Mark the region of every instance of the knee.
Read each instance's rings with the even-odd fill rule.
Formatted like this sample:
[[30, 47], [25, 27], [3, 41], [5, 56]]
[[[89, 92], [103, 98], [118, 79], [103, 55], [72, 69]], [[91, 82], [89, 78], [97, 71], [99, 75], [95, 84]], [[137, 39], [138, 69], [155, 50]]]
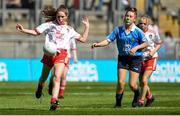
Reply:
[[125, 86], [125, 82], [123, 81], [118, 81], [118, 87], [122, 88], [123, 87]]
[[136, 90], [137, 88], [137, 84], [135, 83], [129, 83], [129, 88], [130, 86], [131, 90]]
[[122, 92], [124, 90], [125, 82], [119, 81], [118, 80], [117, 86], [117, 90], [118, 92]]
[[141, 86], [143, 87], [148, 85], [148, 81], [144, 80], [141, 82]]
[[58, 75], [54, 74], [53, 76], [53, 80], [57, 82], [57, 81], [60, 82], [60, 77]]

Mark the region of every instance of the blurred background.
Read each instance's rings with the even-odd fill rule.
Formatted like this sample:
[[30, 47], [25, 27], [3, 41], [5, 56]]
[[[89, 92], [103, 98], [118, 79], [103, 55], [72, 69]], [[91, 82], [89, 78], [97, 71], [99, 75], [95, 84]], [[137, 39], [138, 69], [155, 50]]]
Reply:
[[[95, 115], [132, 115], [170, 115], [180, 115], [180, 64], [180, 0], [0, 0], [0, 115], [19, 115], [35, 115], [39, 114], [52, 115]], [[100, 41], [106, 38], [106, 35], [112, 31], [114, 27], [122, 24], [122, 18], [125, 12], [125, 9], [130, 6], [138, 8], [138, 15], [147, 14], [153, 19], [153, 26], [159, 33], [163, 42], [163, 43], [159, 52], [159, 58], [157, 62], [157, 67], [149, 80], [151, 89], [156, 100], [152, 108], [141, 108], [135, 109], [130, 108], [131, 100], [133, 94], [130, 90], [127, 83], [125, 89], [126, 90], [122, 109], [114, 109], [114, 97], [117, 78], [117, 50], [115, 41], [109, 45], [109, 46], [92, 50], [90, 47], [93, 42]], [[17, 23], [23, 24], [25, 28], [33, 29], [40, 24], [44, 22], [44, 18], [41, 15], [41, 10], [46, 6], [51, 5], [56, 8], [61, 4], [65, 4], [69, 8], [70, 14], [70, 20], [71, 24], [78, 32], [82, 32], [81, 18], [85, 15], [89, 17], [90, 23], [90, 30], [88, 40], [86, 43], [77, 43], [78, 63], [74, 63], [71, 59], [69, 70], [67, 77], [68, 82], [65, 93], [65, 100], [60, 101], [62, 107], [55, 112], [49, 112], [47, 109], [47, 104], [49, 104], [49, 97], [47, 92], [48, 88], [48, 84], [46, 85], [42, 99], [38, 100], [35, 100], [34, 93], [36, 89], [37, 82], [41, 74], [42, 64], [40, 61], [43, 53], [44, 36], [31, 36], [18, 32], [15, 27]], [[126, 82], [128, 82], [129, 75], [127, 74]]]
[[[35, 37], [20, 33], [15, 28], [16, 24], [18, 23], [22, 24], [26, 28], [32, 29], [45, 21], [41, 15], [41, 11], [45, 6], [52, 5], [55, 9], [61, 4], [65, 4], [69, 8], [70, 14], [70, 23], [78, 32], [82, 32], [81, 18], [85, 15], [89, 17], [90, 23], [90, 29], [88, 41], [84, 44], [78, 43], [77, 44], [78, 59], [85, 59], [89, 62], [84, 61], [79, 63], [73, 70], [75, 72], [81, 71], [84, 67], [84, 72], [88, 72], [86, 66], [92, 66], [89, 76], [92, 72], [96, 77], [102, 78], [106, 75], [100, 74], [104, 70], [99, 70], [98, 66], [100, 65], [101, 69], [103, 69], [111, 64], [114, 69], [112, 70], [116, 70], [116, 66], [117, 51], [115, 42], [106, 47], [92, 50], [90, 47], [93, 42], [100, 41], [106, 38], [106, 35], [112, 31], [114, 27], [122, 24], [122, 18], [125, 12], [125, 9], [130, 6], [138, 8], [138, 15], [145, 14], [150, 15], [153, 21], [153, 26], [159, 33], [163, 42], [161, 49], [159, 51], [159, 60], [166, 60], [158, 65], [159, 69], [157, 74], [161, 74], [159, 78], [166, 76], [168, 77], [177, 78], [175, 81], [180, 80], [180, 62], [177, 62], [180, 58], [180, 0], [0, 0], [0, 80], [7, 80], [6, 77], [14, 79], [14, 75], [19, 75], [15, 77], [21, 78], [21, 79], [28, 76], [32, 81], [35, 76], [37, 81], [40, 74], [40, 70], [39, 65], [34, 67], [33, 63], [41, 64], [39, 61], [43, 54], [42, 47], [44, 43], [44, 37], [42, 36]], [[19, 68], [23, 69], [21, 68], [25, 66], [24, 73], [28, 68], [27, 74], [23, 75]], [[24, 65], [22, 60], [18, 61], [19, 59], [26, 59], [26, 63]], [[90, 64], [95, 60], [95, 66]], [[97, 63], [102, 63], [107, 64], [104, 66]], [[112, 72], [114, 75], [116, 80], [116, 73]], [[37, 59], [39, 60], [34, 62], [33, 59]], [[107, 60], [114, 60], [108, 63]], [[78, 66], [80, 70], [76, 70]], [[85, 73], [81, 75], [89, 75]], [[99, 79], [95, 79], [96, 82]], [[16, 69], [16, 71], [11, 71]], [[39, 72], [37, 75], [37, 70]], [[78, 73], [75, 75], [78, 76]], [[105, 72], [109, 70], [107, 69]]]
[[117, 52], [116, 47], [114, 43], [104, 49], [102, 48], [96, 49], [92, 51], [90, 48], [91, 43], [97, 41], [104, 39], [109, 32], [111, 32], [114, 27], [122, 24], [122, 17], [124, 13], [125, 8], [130, 6], [138, 8], [138, 15], [147, 14], [152, 17], [154, 25], [156, 26], [160, 34], [161, 38], [164, 42], [159, 53], [160, 59], [180, 59], [180, 1], [176, 0], [0, 0], [0, 56], [4, 58], [41, 58], [42, 54], [42, 47], [44, 40], [42, 36], [38, 37], [28, 36], [20, 33], [16, 31], [15, 26], [17, 23], [21, 23], [27, 28], [33, 29], [39, 24], [44, 22], [40, 12], [44, 6], [51, 5], [56, 8], [61, 4], [65, 4], [69, 8], [70, 14], [70, 20], [71, 24], [78, 32], [82, 32], [82, 28], [80, 20], [82, 16], [87, 15], [90, 20], [90, 35], [87, 44], [78, 44], [78, 54], [79, 58], [92, 59], [117, 59]]

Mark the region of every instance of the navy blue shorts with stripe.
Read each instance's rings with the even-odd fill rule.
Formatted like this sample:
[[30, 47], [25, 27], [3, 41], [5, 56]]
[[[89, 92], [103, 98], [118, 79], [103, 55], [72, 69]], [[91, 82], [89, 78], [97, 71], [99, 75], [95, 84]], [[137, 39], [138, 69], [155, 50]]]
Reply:
[[129, 70], [139, 73], [141, 72], [141, 67], [142, 57], [138, 56], [118, 56], [118, 67], [116, 68], [120, 69], [120, 68]]

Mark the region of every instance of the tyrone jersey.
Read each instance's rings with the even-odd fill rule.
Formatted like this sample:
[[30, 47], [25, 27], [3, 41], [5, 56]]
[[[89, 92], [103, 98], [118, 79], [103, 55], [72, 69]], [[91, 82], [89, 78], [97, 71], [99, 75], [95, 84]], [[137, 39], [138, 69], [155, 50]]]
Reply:
[[81, 35], [74, 30], [71, 26], [65, 25], [60, 25], [55, 22], [56, 21], [53, 21], [49, 22], [43, 23], [37, 27], [36, 28], [35, 30], [40, 34], [43, 33], [45, 34], [45, 42], [54, 42], [57, 46], [57, 48], [66, 49], [68, 49], [70, 45], [70, 40], [73, 39], [79, 39]]
[[[147, 59], [149, 52], [155, 49], [156, 45], [161, 43], [162, 42], [160, 38], [159, 34], [152, 30], [148, 28], [149, 29], [145, 32], [144, 32], [147, 39], [148, 44], [149, 46], [147, 48], [143, 49], [143, 56], [146, 60]], [[158, 53], [156, 52], [153, 57], [158, 57]]]

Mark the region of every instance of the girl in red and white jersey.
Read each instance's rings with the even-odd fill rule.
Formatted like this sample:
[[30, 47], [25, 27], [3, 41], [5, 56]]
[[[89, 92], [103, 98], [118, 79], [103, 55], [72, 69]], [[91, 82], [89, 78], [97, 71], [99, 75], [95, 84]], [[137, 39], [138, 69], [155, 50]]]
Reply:
[[58, 96], [60, 84], [60, 78], [62, 77], [65, 65], [65, 60], [67, 56], [67, 48], [68, 48], [70, 44], [69, 43], [71, 39], [76, 39], [81, 42], [85, 42], [88, 36], [89, 30], [89, 21], [87, 17], [82, 18], [82, 23], [83, 23], [85, 27], [83, 33], [81, 34], [77, 33], [72, 27], [68, 25], [69, 18], [69, 14], [68, 10], [64, 5], [60, 5], [57, 9], [51, 8], [53, 7], [48, 7], [44, 8], [42, 12], [45, 18], [47, 18], [46, 23], [43, 23], [34, 29], [25, 29], [21, 24], [17, 24], [16, 29], [21, 32], [28, 34], [37, 36], [44, 32], [45, 36], [45, 43], [52, 42], [57, 46], [57, 50], [56, 54], [52, 56], [49, 56], [45, 53], [41, 61], [43, 64], [42, 74], [41, 74], [36, 92], [36, 98], [40, 98], [42, 94], [42, 90], [45, 82], [46, 81], [50, 71], [53, 67], [53, 86], [50, 110], [56, 110], [56, 109], [58, 105]]
[[143, 31], [144, 32], [147, 39], [147, 43], [150, 45], [147, 48], [143, 49], [143, 58], [142, 67], [140, 75], [141, 91], [141, 96], [140, 96], [138, 105], [141, 106], [145, 105], [144, 104], [145, 96], [147, 99], [145, 106], [147, 106], [146, 107], [151, 105], [154, 100], [154, 96], [152, 96], [152, 94], [148, 85], [148, 80], [152, 74], [156, 69], [156, 64], [158, 56], [158, 54], [157, 52], [160, 48], [162, 41], [160, 38], [159, 34], [150, 28], [149, 27], [151, 20], [149, 17], [149, 16], [144, 15], [140, 17], [139, 24], [138, 24], [139, 26]]
[[[66, 85], [66, 81], [67, 75], [69, 69], [70, 61], [71, 56], [73, 56], [74, 63], [78, 63], [78, 60], [76, 46], [76, 41], [73, 39], [71, 39], [69, 47], [67, 49], [67, 57], [65, 61], [65, 66], [62, 77], [60, 81], [60, 85], [59, 94], [58, 98], [61, 99], [65, 98], [64, 97], [64, 94]], [[53, 80], [52, 81], [53, 77], [52, 75], [51, 78], [52, 79], [50, 79], [48, 91], [51, 96], [52, 94]]]
[[74, 63], [78, 63], [78, 60], [76, 46], [76, 42], [73, 38], [70, 43], [69, 49], [68, 47], [67, 49], [67, 53], [68, 53], [66, 62], [63, 74], [63, 78], [62, 76], [61, 81], [60, 87], [59, 94], [58, 98], [64, 98], [64, 94], [66, 85], [66, 81], [67, 75], [69, 69], [70, 61], [71, 56], [73, 56], [73, 59]]

